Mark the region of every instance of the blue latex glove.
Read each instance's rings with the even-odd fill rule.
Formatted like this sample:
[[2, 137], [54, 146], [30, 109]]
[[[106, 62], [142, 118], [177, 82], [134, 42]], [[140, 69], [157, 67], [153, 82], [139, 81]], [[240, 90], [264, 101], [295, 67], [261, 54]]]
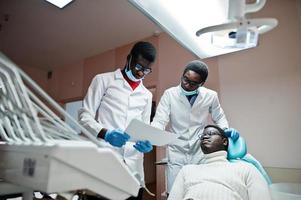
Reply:
[[113, 146], [117, 147], [121, 147], [129, 140], [130, 136], [126, 133], [119, 129], [116, 129], [112, 130], [108, 130], [105, 135], [104, 139], [108, 142]]
[[146, 153], [150, 152], [153, 148], [152, 144], [147, 140], [143, 141], [137, 141], [133, 146], [135, 149], [142, 153]]
[[239, 132], [235, 129], [233, 128], [228, 128], [224, 130], [226, 137], [230, 138], [235, 142], [240, 136]]

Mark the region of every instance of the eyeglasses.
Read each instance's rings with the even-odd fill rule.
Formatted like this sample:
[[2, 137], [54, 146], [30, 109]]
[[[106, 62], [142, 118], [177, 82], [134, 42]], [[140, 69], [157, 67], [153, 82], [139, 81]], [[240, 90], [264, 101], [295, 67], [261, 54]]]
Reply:
[[221, 133], [212, 131], [209, 132], [203, 132], [203, 134], [198, 135], [198, 138], [201, 140], [203, 137], [208, 136], [210, 137], [214, 135], [218, 135], [222, 137], [223, 137]]
[[189, 80], [186, 76], [182, 76], [181, 80], [185, 83], [186, 83], [192, 86], [200, 86], [201, 84], [201, 83], [194, 81]]
[[146, 75], [152, 72], [152, 69], [147, 67], [143, 67], [143, 66], [137, 63], [135, 66], [135, 68], [137, 71], [141, 71], [145, 74], [143, 75]]

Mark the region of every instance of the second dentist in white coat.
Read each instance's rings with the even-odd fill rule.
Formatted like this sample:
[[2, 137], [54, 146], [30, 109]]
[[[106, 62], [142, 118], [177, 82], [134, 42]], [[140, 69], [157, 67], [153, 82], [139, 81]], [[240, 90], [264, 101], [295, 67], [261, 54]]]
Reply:
[[[169, 131], [179, 135], [179, 142], [167, 146], [167, 152], [168, 164], [166, 172], [167, 172], [167, 192], [169, 192], [178, 173], [183, 166], [189, 164], [198, 164], [202, 158], [202, 153], [199, 142], [198, 135], [202, 133], [205, 126], [210, 122], [208, 120], [211, 116], [212, 121], [221, 128], [226, 130], [228, 127], [228, 122], [223, 110], [220, 105], [217, 93], [214, 91], [201, 86], [206, 82], [208, 74], [208, 68], [206, 64], [200, 61], [196, 60], [188, 63], [183, 72], [180, 85], [167, 89], [164, 93], [159, 102], [155, 116], [152, 123], [153, 126], [163, 130], [165, 129], [168, 123], [170, 123], [170, 127]], [[234, 137], [238, 137], [238, 133], [234, 130], [228, 134]]]

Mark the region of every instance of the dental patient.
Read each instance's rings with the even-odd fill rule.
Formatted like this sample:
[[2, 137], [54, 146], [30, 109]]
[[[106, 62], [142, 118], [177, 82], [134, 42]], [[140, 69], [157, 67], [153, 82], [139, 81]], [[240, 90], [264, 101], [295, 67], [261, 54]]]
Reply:
[[267, 183], [263, 177], [253, 165], [244, 161], [234, 162], [229, 162], [227, 158], [228, 138], [224, 135], [224, 131], [218, 127], [213, 125], [210, 125], [205, 127], [204, 131], [200, 138], [201, 149], [205, 155], [201, 164], [195, 165], [187, 165], [183, 167], [177, 176], [169, 196], [168, 200], [260, 200], [267, 200], [271, 199]]

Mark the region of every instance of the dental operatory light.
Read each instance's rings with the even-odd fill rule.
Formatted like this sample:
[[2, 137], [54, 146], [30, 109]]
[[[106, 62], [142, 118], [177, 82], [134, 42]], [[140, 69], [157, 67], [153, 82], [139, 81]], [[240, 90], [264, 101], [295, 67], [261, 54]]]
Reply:
[[249, 48], [257, 46], [258, 39], [258, 35], [266, 32], [274, 28], [278, 23], [276, 19], [270, 18], [259, 18], [251, 19], [244, 16], [248, 13], [255, 12], [261, 9], [265, 4], [267, 0], [256, 0], [256, 2], [251, 4], [246, 4], [246, 0], [230, 0], [228, 10], [228, 18], [229, 22], [227, 23], [205, 27], [197, 31], [195, 35], [199, 36], [206, 33], [211, 33], [212, 44], [224, 48]]
[[62, 9], [64, 7], [68, 4], [72, 2], [74, 0], [45, 0], [48, 2]]
[[278, 23], [276, 19], [268, 18], [247, 18], [246, 14], [258, 11], [265, 5], [266, 0], [254, 0], [254, 3], [246, 3], [246, 0], [158, 0], [127, 0], [133, 5], [158, 25], [184, 47], [200, 58], [205, 58], [224, 54], [251, 48], [257, 46], [260, 35], [274, 28]]

